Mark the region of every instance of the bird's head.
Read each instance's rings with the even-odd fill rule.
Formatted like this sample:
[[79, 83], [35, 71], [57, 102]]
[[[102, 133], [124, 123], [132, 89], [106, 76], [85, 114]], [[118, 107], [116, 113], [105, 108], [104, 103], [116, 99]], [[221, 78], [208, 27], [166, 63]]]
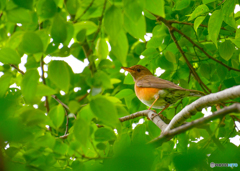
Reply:
[[143, 76], [146, 75], [153, 75], [146, 67], [139, 65], [135, 65], [131, 67], [120, 67], [123, 69], [126, 71], [127, 71], [131, 74], [134, 79], [134, 81], [138, 79], [138, 78]]

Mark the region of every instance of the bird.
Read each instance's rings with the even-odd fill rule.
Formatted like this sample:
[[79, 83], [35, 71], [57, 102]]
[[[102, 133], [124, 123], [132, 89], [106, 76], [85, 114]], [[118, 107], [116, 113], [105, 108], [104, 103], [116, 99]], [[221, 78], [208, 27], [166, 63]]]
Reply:
[[183, 88], [169, 81], [156, 77], [145, 67], [141, 65], [135, 65], [131, 67], [121, 67], [121, 68], [130, 73], [133, 78], [135, 82], [134, 89], [135, 89], [135, 93], [139, 100], [146, 105], [149, 106], [148, 110], [151, 110], [151, 108], [159, 109], [163, 109], [157, 114], [159, 115], [170, 106], [175, 103], [179, 100], [185, 97], [190, 96], [200, 97], [206, 95], [202, 92], [197, 90], [192, 90]]

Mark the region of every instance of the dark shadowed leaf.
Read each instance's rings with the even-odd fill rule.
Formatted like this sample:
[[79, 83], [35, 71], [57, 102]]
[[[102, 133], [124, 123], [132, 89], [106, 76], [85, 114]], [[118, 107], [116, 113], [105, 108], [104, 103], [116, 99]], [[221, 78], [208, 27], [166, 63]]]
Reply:
[[37, 12], [40, 17], [44, 18], [44, 19], [53, 17], [54, 15], [57, 11], [57, 7], [54, 1], [55, 0], [40, 0], [39, 2], [38, 0], [37, 8]]
[[226, 42], [221, 43], [220, 47], [219, 48], [219, 53], [221, 57], [227, 61], [230, 59], [231, 59], [232, 56], [234, 52], [235, 48], [234, 44], [229, 40], [224, 41]]

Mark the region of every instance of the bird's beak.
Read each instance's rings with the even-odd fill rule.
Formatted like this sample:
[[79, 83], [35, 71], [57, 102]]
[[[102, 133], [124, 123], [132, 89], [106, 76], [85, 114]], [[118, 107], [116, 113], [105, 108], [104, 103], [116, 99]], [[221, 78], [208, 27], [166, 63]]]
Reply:
[[130, 72], [130, 73], [134, 71], [130, 68], [126, 67], [120, 67], [126, 71]]

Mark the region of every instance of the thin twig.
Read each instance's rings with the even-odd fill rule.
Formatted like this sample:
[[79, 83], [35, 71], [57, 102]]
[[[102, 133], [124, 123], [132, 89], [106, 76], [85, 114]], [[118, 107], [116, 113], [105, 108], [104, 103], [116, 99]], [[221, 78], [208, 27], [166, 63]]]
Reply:
[[69, 111], [69, 107], [65, 104], [55, 95], [51, 95], [52, 99], [53, 98], [65, 108]]
[[16, 66], [17, 65], [12, 64], [9, 65], [17, 70], [17, 71], [23, 75], [26, 74], [21, 70]]
[[94, 0], [91, 1], [91, 2], [83, 12], [74, 22], [76, 22], [77, 20], [81, 20], [80, 19], [88, 10], [93, 4], [94, 2]]
[[162, 17], [155, 16], [157, 17], [157, 21], [161, 21], [168, 27], [169, 31], [170, 34], [173, 40], [181, 54], [184, 58], [186, 62], [186, 63], [188, 66], [193, 75], [198, 82], [205, 92], [206, 93], [211, 92], [211, 91], [203, 82], [198, 75], [193, 67], [188, 60], [182, 49], [177, 41], [177, 40], [174, 34], [175, 28], [167, 21], [169, 20], [167, 20]]
[[[44, 72], [44, 64], [43, 57], [42, 55], [40, 62], [42, 73], [42, 81], [45, 86], [46, 84]], [[45, 105], [47, 113], [49, 113], [50, 108], [49, 107], [48, 96], [45, 96]]]
[[[173, 23], [180, 24], [193, 26], [195, 24], [193, 23], [184, 22], [180, 21], [173, 20], [167, 20], [170, 22], [168, 23], [175, 24]], [[199, 26], [207, 28], [209, 27], [206, 25], [200, 24]], [[226, 28], [222, 27], [220, 28], [223, 30], [228, 30]]]
[[89, 95], [89, 93], [87, 93], [84, 95], [80, 98], [79, 98], [78, 102], [80, 102], [81, 101]]
[[173, 30], [177, 32], [184, 37], [191, 43], [194, 45], [192, 46], [195, 46], [200, 50], [209, 58], [222, 65], [228, 69], [228, 70], [232, 70], [240, 72], [240, 70], [235, 68], [233, 68], [216, 59], [217, 58], [214, 58], [207, 53], [204, 49], [197, 44], [189, 37], [185, 34], [179, 30], [177, 28], [173, 27]]
[[101, 29], [102, 23], [103, 18], [106, 6], [107, 0], [105, 0], [103, 6], [103, 8], [101, 16], [99, 19], [99, 25], [97, 30], [92, 40], [90, 41], [92, 42], [91, 45], [91, 50], [93, 47], [94, 42], [97, 37], [97, 36]]

